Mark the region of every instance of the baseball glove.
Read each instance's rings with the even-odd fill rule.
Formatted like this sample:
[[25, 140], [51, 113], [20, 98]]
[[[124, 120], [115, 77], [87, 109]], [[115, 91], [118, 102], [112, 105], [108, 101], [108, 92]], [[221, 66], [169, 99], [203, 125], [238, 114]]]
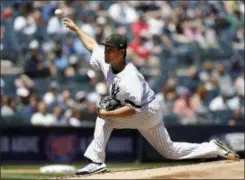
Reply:
[[99, 103], [98, 107], [98, 111], [100, 109], [104, 109], [108, 111], [114, 110], [120, 107], [121, 105], [120, 101], [113, 98], [114, 97], [108, 96], [104, 96], [106, 97], [103, 97]]

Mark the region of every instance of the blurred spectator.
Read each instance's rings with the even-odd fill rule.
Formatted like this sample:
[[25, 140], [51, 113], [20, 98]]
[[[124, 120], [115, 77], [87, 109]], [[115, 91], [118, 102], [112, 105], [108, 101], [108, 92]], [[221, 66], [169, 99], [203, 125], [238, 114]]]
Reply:
[[135, 22], [137, 19], [137, 15], [138, 17], [136, 10], [132, 7], [130, 6], [129, 2], [125, 1], [115, 1], [117, 2], [113, 4], [109, 7], [108, 12], [110, 17], [116, 22], [120, 25], [124, 25]]
[[239, 108], [241, 112], [241, 113], [243, 116], [244, 117], [245, 112], [244, 107], [245, 109], [245, 104], [244, 99], [245, 95], [244, 90], [245, 92], [244, 79], [244, 73], [242, 74], [238, 77], [237, 78], [235, 81], [234, 86], [236, 90], [237, 95], [239, 100]]
[[88, 76], [84, 74], [84, 75], [79, 72], [79, 64], [77, 56], [70, 56], [68, 60], [70, 66], [67, 69], [66, 67], [65, 74], [66, 80], [76, 82], [82, 82], [84, 83], [89, 81], [89, 80]]
[[69, 124], [74, 127], [80, 127], [82, 123], [80, 122], [82, 121], [81, 117], [82, 119], [81, 112], [77, 110], [72, 110], [72, 112], [71, 116], [68, 121], [69, 121]]
[[156, 98], [160, 101], [161, 101], [164, 108], [164, 111], [167, 113], [172, 113], [173, 111], [174, 102], [175, 102], [178, 97], [176, 85], [176, 80], [172, 78], [168, 78], [166, 83], [164, 87], [163, 85], [161, 92], [157, 94], [156, 93]]
[[35, 83], [31, 78], [26, 75], [22, 73], [18, 76], [20, 77], [17, 77], [14, 83], [16, 88], [20, 88], [23, 87], [29, 89], [33, 89], [35, 85]]
[[58, 79], [61, 80], [63, 78], [65, 69], [67, 68], [68, 64], [66, 57], [63, 55], [63, 51], [62, 51], [61, 47], [57, 47], [59, 48], [55, 49], [55, 67], [58, 74], [56, 75], [58, 75]]
[[63, 113], [62, 114], [62, 109], [58, 106], [57, 106], [53, 108], [53, 114], [52, 112], [54, 120], [54, 125], [58, 126], [56, 125], [61, 126], [68, 125], [67, 122], [67, 121], [66, 117], [62, 115]]
[[154, 16], [148, 18], [147, 22], [149, 26], [149, 32], [153, 35], [161, 35], [163, 30], [164, 23], [162, 15], [160, 14], [161, 13], [157, 14]]
[[15, 113], [13, 108], [11, 108], [11, 100], [8, 96], [4, 95], [2, 95], [1, 98], [1, 116], [4, 117], [9, 116], [13, 116], [14, 114]]
[[1, 23], [0, 36], [0, 50], [2, 58], [1, 56], [2, 60], [3, 59], [7, 58], [7, 51], [5, 49], [4, 42], [4, 38], [5, 28], [4, 24]]
[[55, 39], [61, 39], [63, 35], [67, 33], [68, 31], [68, 30], [65, 26], [62, 21], [62, 19], [64, 15], [63, 13], [58, 14], [60, 15], [55, 15], [53, 9], [52, 16], [49, 20], [47, 26], [47, 33], [48, 33], [50, 38]]
[[49, 70], [46, 66], [42, 56], [39, 54], [38, 49], [39, 45], [38, 41], [35, 40], [31, 42], [29, 46], [30, 54], [28, 54], [27, 60], [26, 60], [24, 68], [25, 74], [32, 78], [37, 78], [46, 77], [50, 75]]
[[210, 103], [209, 107], [212, 111], [229, 110], [238, 109], [239, 105], [239, 100], [236, 96], [235, 98], [234, 95], [235, 93], [233, 87], [232, 89], [226, 90], [221, 90], [220, 95], [213, 99]]
[[88, 107], [87, 94], [85, 91], [80, 91], [76, 93], [75, 99], [68, 102], [69, 107], [72, 109], [74, 109], [82, 111]]
[[201, 81], [205, 82], [209, 81], [212, 75], [213, 69], [213, 65], [211, 60], [208, 60], [204, 62], [203, 65], [201, 72], [199, 73], [199, 77]]
[[60, 1], [59, 4], [58, 8], [59, 7], [61, 10], [62, 8], [63, 14], [64, 17], [73, 18], [74, 10], [73, 6], [72, 6], [74, 2], [72, 1]]
[[200, 80], [204, 83], [206, 90], [210, 91], [218, 89], [219, 87], [218, 81], [213, 77], [214, 70], [212, 61], [210, 60], [208, 60], [204, 62], [202, 69], [199, 74], [199, 76]]
[[15, 32], [13, 25], [13, 23], [16, 17], [15, 18], [16, 11], [15, 13], [15, 8], [11, 6], [10, 6], [5, 9], [3, 9], [1, 16], [1, 58], [6, 59], [8, 59], [15, 63], [17, 63], [21, 58], [19, 57], [21, 52], [20, 49], [21, 48], [20, 45], [19, 37], [16, 35], [19, 34]]
[[27, 50], [28, 46], [28, 45], [34, 37], [34, 36], [37, 31], [37, 26], [35, 21], [33, 17], [33, 7], [31, 2], [25, 2], [23, 6], [20, 6], [20, 15], [15, 18], [13, 24], [13, 28], [16, 34], [18, 42], [20, 46], [21, 54], [22, 55], [24, 56]]
[[198, 71], [196, 67], [197, 66], [190, 66], [188, 70], [188, 75], [184, 85], [189, 89], [191, 93], [194, 93], [195, 92], [197, 87], [200, 83], [201, 82], [199, 78]]
[[160, 92], [156, 94], [156, 99], [159, 101], [163, 104], [164, 104], [165, 94], [164, 95], [165, 91], [164, 93], [164, 87], [162, 87]]
[[28, 105], [29, 104], [29, 100], [30, 92], [27, 88], [23, 87], [18, 87], [16, 91], [17, 99], [19, 101], [19, 105], [20, 107], [24, 105]]
[[171, 16], [171, 14], [173, 10], [171, 6], [169, 1], [154, 1], [155, 5], [157, 5], [159, 7], [159, 11], [160, 10], [163, 17], [167, 17]]
[[35, 1], [33, 4], [34, 8], [40, 10], [41, 10], [41, 16], [44, 23], [47, 24], [49, 18], [50, 18], [52, 11], [52, 9], [56, 8], [54, 7], [54, 3], [53, 2], [43, 1]]
[[49, 91], [44, 94], [43, 101], [48, 105], [49, 105], [56, 101], [57, 99], [57, 93], [58, 93], [57, 91], [58, 85], [56, 81], [54, 81], [50, 83], [49, 86]]
[[80, 23], [78, 23], [78, 25], [81, 29], [81, 30], [93, 38], [95, 38], [96, 34], [96, 30], [93, 26], [92, 22], [89, 20], [89, 16], [86, 16], [86, 15], [82, 17], [82, 19]]
[[133, 23], [132, 22], [131, 28], [132, 34], [134, 37], [139, 36], [141, 35], [142, 31], [148, 31], [149, 29], [149, 25], [146, 21], [145, 17], [142, 13], [139, 17], [139, 20]]
[[225, 68], [223, 64], [218, 64], [214, 72], [213, 76], [218, 83], [218, 84], [220, 88], [220, 89], [227, 90], [231, 89], [233, 88], [231, 76], [225, 71]]
[[101, 97], [106, 95], [107, 93], [107, 88], [105, 83], [101, 82], [97, 83], [95, 87], [95, 91], [88, 93], [87, 98], [88, 101], [93, 104], [97, 104], [100, 101]]
[[[233, 30], [235, 30], [239, 28], [240, 27], [244, 26], [244, 14], [237, 8], [232, 10], [231, 11], [227, 9], [226, 9], [228, 13], [226, 15], [226, 19], [230, 24], [230, 28]], [[233, 6], [234, 8], [234, 5]]]
[[106, 84], [102, 82], [98, 82], [95, 86], [95, 91], [90, 92], [87, 94], [87, 98], [86, 98], [88, 102], [88, 105], [86, 110], [87, 110], [89, 114], [94, 113], [96, 113], [97, 108], [97, 104], [98, 104], [101, 98], [101, 97], [105, 96], [108, 92], [107, 89]]
[[19, 32], [29, 36], [34, 35], [35, 31], [36, 33], [37, 27], [34, 18], [32, 16], [33, 6], [32, 8], [32, 3], [25, 3], [24, 7], [23, 5], [21, 11], [21, 15], [16, 18], [14, 22], [14, 28], [16, 32]]
[[245, 31], [244, 33], [244, 28], [241, 28], [237, 29], [233, 38], [233, 42], [232, 47], [237, 50], [243, 50], [244, 48], [244, 37]]
[[200, 45], [204, 46], [206, 46], [202, 44], [204, 40], [204, 38], [202, 32], [202, 28], [200, 24], [197, 24], [197, 22], [190, 21], [186, 21], [183, 25], [183, 31], [184, 35], [188, 41], [195, 41], [200, 43]]
[[190, 94], [188, 93], [186, 93], [182, 95], [177, 99], [174, 104], [173, 111], [175, 113], [181, 118], [181, 123], [184, 124], [196, 124], [197, 122], [197, 118], [195, 116], [195, 110], [193, 106], [191, 105], [191, 101]]
[[244, 72], [244, 63], [242, 59], [242, 57], [234, 55], [234, 56], [231, 57], [231, 66], [228, 73], [229, 73], [232, 79], [233, 79], [238, 76], [243, 72]]
[[205, 28], [203, 33], [204, 33], [205, 46], [204, 44], [203, 48], [208, 49], [219, 49], [220, 47], [220, 45], [218, 41], [218, 38], [214, 30], [210, 28], [206, 28], [206, 30]]
[[68, 103], [71, 98], [71, 94], [70, 90], [66, 89], [62, 91], [62, 93], [58, 95], [57, 100], [57, 104], [62, 110], [62, 112], [64, 112], [69, 109]]
[[76, 51], [74, 47], [74, 43], [72, 38], [69, 38], [66, 43], [64, 47], [64, 54], [68, 57], [69, 57], [76, 54]]
[[167, 17], [169, 18], [165, 18], [164, 25], [162, 30], [162, 34], [161, 37], [163, 44], [166, 49], [169, 48], [173, 48], [174, 44], [173, 35], [175, 33], [176, 29], [176, 27], [171, 17]]
[[57, 73], [56, 69], [55, 60], [56, 56], [55, 58], [55, 53], [52, 51], [50, 51], [47, 55], [48, 61], [49, 62], [47, 62], [50, 73], [50, 74], [53, 78], [57, 78]]
[[157, 10], [159, 9], [159, 8], [158, 4], [153, 2], [154, 1], [130, 1], [133, 6], [134, 4], [134, 6], [137, 11], [141, 11], [145, 13], [146, 12]]
[[30, 124], [30, 121], [32, 116], [37, 110], [38, 100], [36, 96], [30, 96], [29, 101], [29, 103], [25, 104], [20, 108], [18, 109], [17, 113], [18, 117], [22, 119], [22, 120], [27, 123], [25, 124]]
[[146, 36], [142, 33], [139, 37], [136, 36], [134, 41], [133, 41], [129, 44], [128, 53], [128, 57], [129, 55], [135, 65], [140, 67], [141, 66], [145, 65], [147, 60], [148, 60], [151, 54], [149, 49], [147, 48], [146, 47], [146, 43], [148, 40]]
[[208, 111], [208, 109], [205, 105], [204, 103], [207, 96], [207, 91], [204, 85], [205, 84], [200, 84], [197, 88], [196, 92], [195, 92], [191, 98], [190, 103], [191, 103], [191, 107], [193, 107], [195, 111], [195, 113], [204, 113]]
[[38, 125], [49, 126], [54, 124], [55, 122], [55, 120], [53, 116], [47, 112], [47, 105], [43, 102], [39, 102], [38, 105], [38, 111], [32, 115], [31, 120], [31, 124], [34, 125]]
[[97, 25], [96, 38], [98, 42], [102, 42], [104, 37], [107, 37], [113, 33], [113, 29], [112, 28], [109, 24], [110, 24], [109, 18], [107, 17], [99, 16], [96, 20]]
[[244, 115], [245, 114], [240, 113], [242, 112], [238, 110], [234, 110], [233, 112], [232, 110], [232, 118], [228, 121], [228, 125], [232, 126], [237, 125], [243, 125], [245, 124]]
[[0, 86], [1, 94], [4, 94], [4, 89], [5, 83], [3, 79], [1, 77], [0, 79]]
[[90, 59], [91, 55], [89, 51], [86, 49], [82, 43], [79, 38], [75, 37], [73, 44], [74, 42], [74, 49], [79, 56], [81, 56], [81, 60], [86, 63], [89, 64]]
[[1, 18], [4, 20], [6, 20], [12, 17], [14, 13], [14, 8], [11, 6], [7, 7], [5, 8], [7, 9], [3, 9], [3, 11], [1, 15]]
[[35, 38], [39, 41], [40, 44], [42, 44], [44, 40], [47, 40], [46, 27], [42, 18], [42, 15], [40, 10], [39, 9], [35, 9], [33, 13], [33, 17], [37, 26], [37, 30], [35, 34]]
[[244, 90], [245, 92], [244, 87], [245, 89], [244, 82], [244, 73], [240, 75], [239, 75], [235, 81], [234, 86], [238, 95], [241, 96], [245, 97], [244, 96]]

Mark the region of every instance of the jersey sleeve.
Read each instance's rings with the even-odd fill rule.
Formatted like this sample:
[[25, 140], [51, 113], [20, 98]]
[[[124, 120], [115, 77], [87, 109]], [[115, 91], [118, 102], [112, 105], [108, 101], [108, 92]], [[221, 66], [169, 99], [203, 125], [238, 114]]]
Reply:
[[122, 103], [129, 106], [138, 112], [142, 111], [141, 110], [142, 105], [143, 87], [141, 82], [138, 78], [134, 78], [134, 81], [126, 82], [124, 84], [122, 88], [123, 88], [123, 92], [118, 94]]
[[90, 61], [90, 67], [95, 70], [100, 70], [102, 69], [102, 65], [104, 62], [104, 48], [101, 46], [97, 45], [93, 50], [92, 55]]

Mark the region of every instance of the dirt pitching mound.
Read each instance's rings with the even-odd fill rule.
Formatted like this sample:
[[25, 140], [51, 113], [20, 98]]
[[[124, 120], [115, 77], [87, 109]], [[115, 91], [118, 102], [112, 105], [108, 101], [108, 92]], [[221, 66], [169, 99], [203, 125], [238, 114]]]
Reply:
[[204, 163], [189, 165], [182, 165], [171, 167], [167, 167], [151, 169], [137, 170], [126, 171], [114, 172], [110, 172], [102, 174], [98, 174], [87, 176], [81, 176], [71, 177], [68, 179], [150, 179], [181, 179], [185, 178], [198, 179], [244, 179], [244, 160], [236, 161], [230, 161], [227, 160], [223, 161], [219, 161]]

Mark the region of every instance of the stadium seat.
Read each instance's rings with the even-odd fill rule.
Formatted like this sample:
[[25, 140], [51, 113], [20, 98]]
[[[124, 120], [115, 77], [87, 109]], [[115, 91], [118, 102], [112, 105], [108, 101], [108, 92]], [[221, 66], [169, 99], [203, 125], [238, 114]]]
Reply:
[[15, 96], [16, 94], [15, 89], [16, 91], [15, 85], [14, 83], [17, 77], [16, 75], [1, 75], [1, 78], [4, 80], [5, 84], [3, 88], [3, 91], [6, 95], [11, 96]]
[[228, 123], [228, 119], [229, 121], [232, 117], [232, 111], [230, 110], [221, 110], [219, 111], [213, 111], [212, 113], [215, 119], [214, 122], [217, 124], [226, 124]]
[[180, 118], [178, 117], [179, 116], [173, 113], [168, 113], [170, 114], [165, 114], [163, 117], [164, 122], [167, 126], [168, 125], [180, 124]]

